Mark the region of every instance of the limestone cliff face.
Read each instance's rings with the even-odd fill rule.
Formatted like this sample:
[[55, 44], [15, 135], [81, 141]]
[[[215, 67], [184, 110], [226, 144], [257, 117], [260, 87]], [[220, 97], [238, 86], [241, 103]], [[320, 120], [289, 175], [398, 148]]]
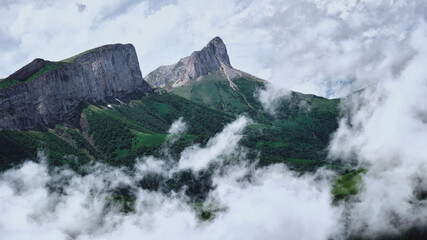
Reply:
[[[79, 104], [84, 101], [95, 102], [118, 97], [134, 91], [150, 92], [152, 90], [142, 77], [135, 49], [131, 44], [115, 44], [100, 47], [86, 52], [70, 59], [55, 63], [37, 59], [8, 77], [23, 82], [0, 90], [0, 129], [31, 129], [39, 124], [51, 127], [62, 121], [72, 121], [77, 118]], [[35, 73], [39, 73], [43, 73], [30, 81], [26, 80]], [[44, 68], [49, 67], [49, 64], [56, 64], [53, 68], [43, 72]]]
[[221, 38], [215, 37], [202, 49], [199, 51], [193, 52], [190, 56], [180, 59], [178, 63], [166, 66], [162, 66], [150, 73], [145, 77], [146, 81], [156, 87], [163, 87], [168, 86], [172, 88], [187, 84], [191, 80], [193, 80], [212, 72], [219, 70], [230, 73], [234, 75], [240, 72], [240, 71], [233, 69], [230, 62], [226, 47]]

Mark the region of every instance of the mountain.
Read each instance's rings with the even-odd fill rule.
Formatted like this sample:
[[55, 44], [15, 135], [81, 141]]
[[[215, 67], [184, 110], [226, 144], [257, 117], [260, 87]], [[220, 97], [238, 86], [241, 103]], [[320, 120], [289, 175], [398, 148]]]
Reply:
[[214, 109], [225, 112], [232, 115], [237, 115], [243, 112], [248, 112], [253, 113], [262, 108], [258, 101], [256, 101], [253, 93], [258, 89], [264, 86], [265, 81], [235, 68], [231, 65], [226, 46], [220, 37], [215, 37], [203, 48], [199, 51], [193, 52], [190, 56], [182, 58], [175, 64], [167, 66], [161, 66], [146, 76], [145, 80], [155, 87], [164, 89], [189, 100], [197, 102], [208, 106]]
[[39, 125], [53, 127], [59, 122], [74, 122], [78, 120], [80, 103], [85, 101], [92, 102], [104, 101], [111, 99], [120, 98], [133, 91], [152, 92], [151, 87], [143, 80], [135, 50], [131, 44], [114, 44], [93, 49], [68, 59], [58, 62], [52, 62], [41, 59], [36, 59], [0, 82], [0, 129], [33, 129]]
[[[325, 162], [329, 136], [336, 130], [339, 99], [330, 99], [293, 92], [281, 100], [275, 115], [266, 112], [256, 96], [258, 90], [265, 87], [266, 82], [232, 67], [224, 43], [216, 36], [201, 50], [195, 52], [171, 67], [160, 67], [144, 79], [157, 88], [153, 91], [141, 76], [135, 52], [131, 45], [110, 45], [97, 48], [59, 62], [53, 62], [37, 59], [1, 82], [0, 126], [4, 129], [0, 132], [0, 169], [7, 169], [27, 158], [34, 159], [38, 150], [44, 150], [48, 157], [49, 164], [55, 166], [66, 165], [78, 170], [82, 165], [91, 161], [100, 161], [111, 165], [132, 167], [137, 157], [151, 155], [161, 158], [165, 155], [164, 148], [168, 145], [168, 158], [177, 159], [185, 147], [197, 144], [202, 146], [238, 116], [244, 114], [255, 121], [246, 128], [241, 144], [248, 149], [247, 158], [261, 166], [284, 162], [291, 168], [300, 171], [312, 171], [320, 166], [341, 169], [342, 165]], [[203, 197], [200, 184], [206, 184], [196, 178], [206, 174], [186, 172], [177, 174], [187, 180], [162, 179], [170, 185], [161, 189], [172, 189], [177, 192], [191, 180], [194, 188], [189, 195], [198, 199]], [[168, 130], [172, 123], [182, 117], [189, 129], [182, 137], [173, 143], [167, 143]], [[149, 181], [146, 188], [154, 188], [159, 186]], [[152, 77], [157, 76], [157, 83]]]

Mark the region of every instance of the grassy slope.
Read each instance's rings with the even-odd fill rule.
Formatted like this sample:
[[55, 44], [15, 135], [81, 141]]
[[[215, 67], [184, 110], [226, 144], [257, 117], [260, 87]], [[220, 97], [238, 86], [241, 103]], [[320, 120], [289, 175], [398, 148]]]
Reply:
[[[220, 72], [214, 72], [197, 81], [195, 81], [185, 86], [173, 89], [172, 93], [193, 101], [199, 103], [203, 104], [211, 108], [231, 114], [236, 115], [245, 112], [251, 112], [252, 110], [246, 103], [240, 92], [235, 91], [230, 87], [229, 83]], [[240, 84], [238, 89], [245, 87], [253, 88], [252, 95], [256, 87], [261, 87], [261, 85], [257, 82], [249, 80], [251, 84]]]

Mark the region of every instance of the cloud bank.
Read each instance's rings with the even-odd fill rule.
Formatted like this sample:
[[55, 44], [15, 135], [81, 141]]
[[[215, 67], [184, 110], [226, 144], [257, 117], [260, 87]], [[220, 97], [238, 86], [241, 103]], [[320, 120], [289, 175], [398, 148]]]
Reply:
[[427, 183], [425, 173], [427, 166], [427, 150], [425, 146], [427, 139], [427, 104], [423, 100], [427, 94], [427, 72], [424, 66], [427, 60], [427, 49], [423, 44], [427, 39], [427, 29], [425, 23], [421, 23], [408, 38], [408, 43], [410, 47], [417, 50], [416, 54], [400, 73], [344, 100], [342, 106], [344, 115], [330, 145], [330, 157], [351, 161], [356, 159], [360, 165], [369, 169], [363, 177], [363, 185], [362, 192], [351, 208], [350, 215], [353, 231], [362, 231], [366, 234], [370, 235], [383, 232], [392, 234], [401, 232], [417, 226], [425, 226], [427, 217], [426, 198]]

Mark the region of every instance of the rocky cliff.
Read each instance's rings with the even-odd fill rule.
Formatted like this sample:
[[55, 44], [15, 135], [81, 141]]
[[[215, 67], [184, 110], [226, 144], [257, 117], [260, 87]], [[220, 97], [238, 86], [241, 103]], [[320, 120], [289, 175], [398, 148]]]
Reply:
[[0, 129], [31, 129], [39, 125], [51, 127], [59, 122], [74, 121], [78, 116], [80, 103], [84, 101], [93, 102], [104, 101], [111, 98], [118, 98], [134, 91], [148, 92], [153, 91], [142, 77], [135, 49], [131, 44], [114, 44], [97, 48], [60, 62], [51, 62], [40, 59], [35, 60], [8, 77], [5, 81], [14, 81], [18, 83], [0, 90]]
[[196, 80], [200, 77], [204, 76], [211, 72], [220, 71], [225, 75], [230, 82], [230, 86], [234, 87], [231, 79], [237, 76], [250, 75], [232, 67], [228, 56], [226, 47], [221, 38], [215, 36], [202, 50], [193, 52], [190, 56], [181, 59], [175, 64], [166, 66], [162, 66], [150, 73], [145, 78], [145, 80], [155, 87], [166, 87], [170, 89], [188, 84], [192, 80]]

